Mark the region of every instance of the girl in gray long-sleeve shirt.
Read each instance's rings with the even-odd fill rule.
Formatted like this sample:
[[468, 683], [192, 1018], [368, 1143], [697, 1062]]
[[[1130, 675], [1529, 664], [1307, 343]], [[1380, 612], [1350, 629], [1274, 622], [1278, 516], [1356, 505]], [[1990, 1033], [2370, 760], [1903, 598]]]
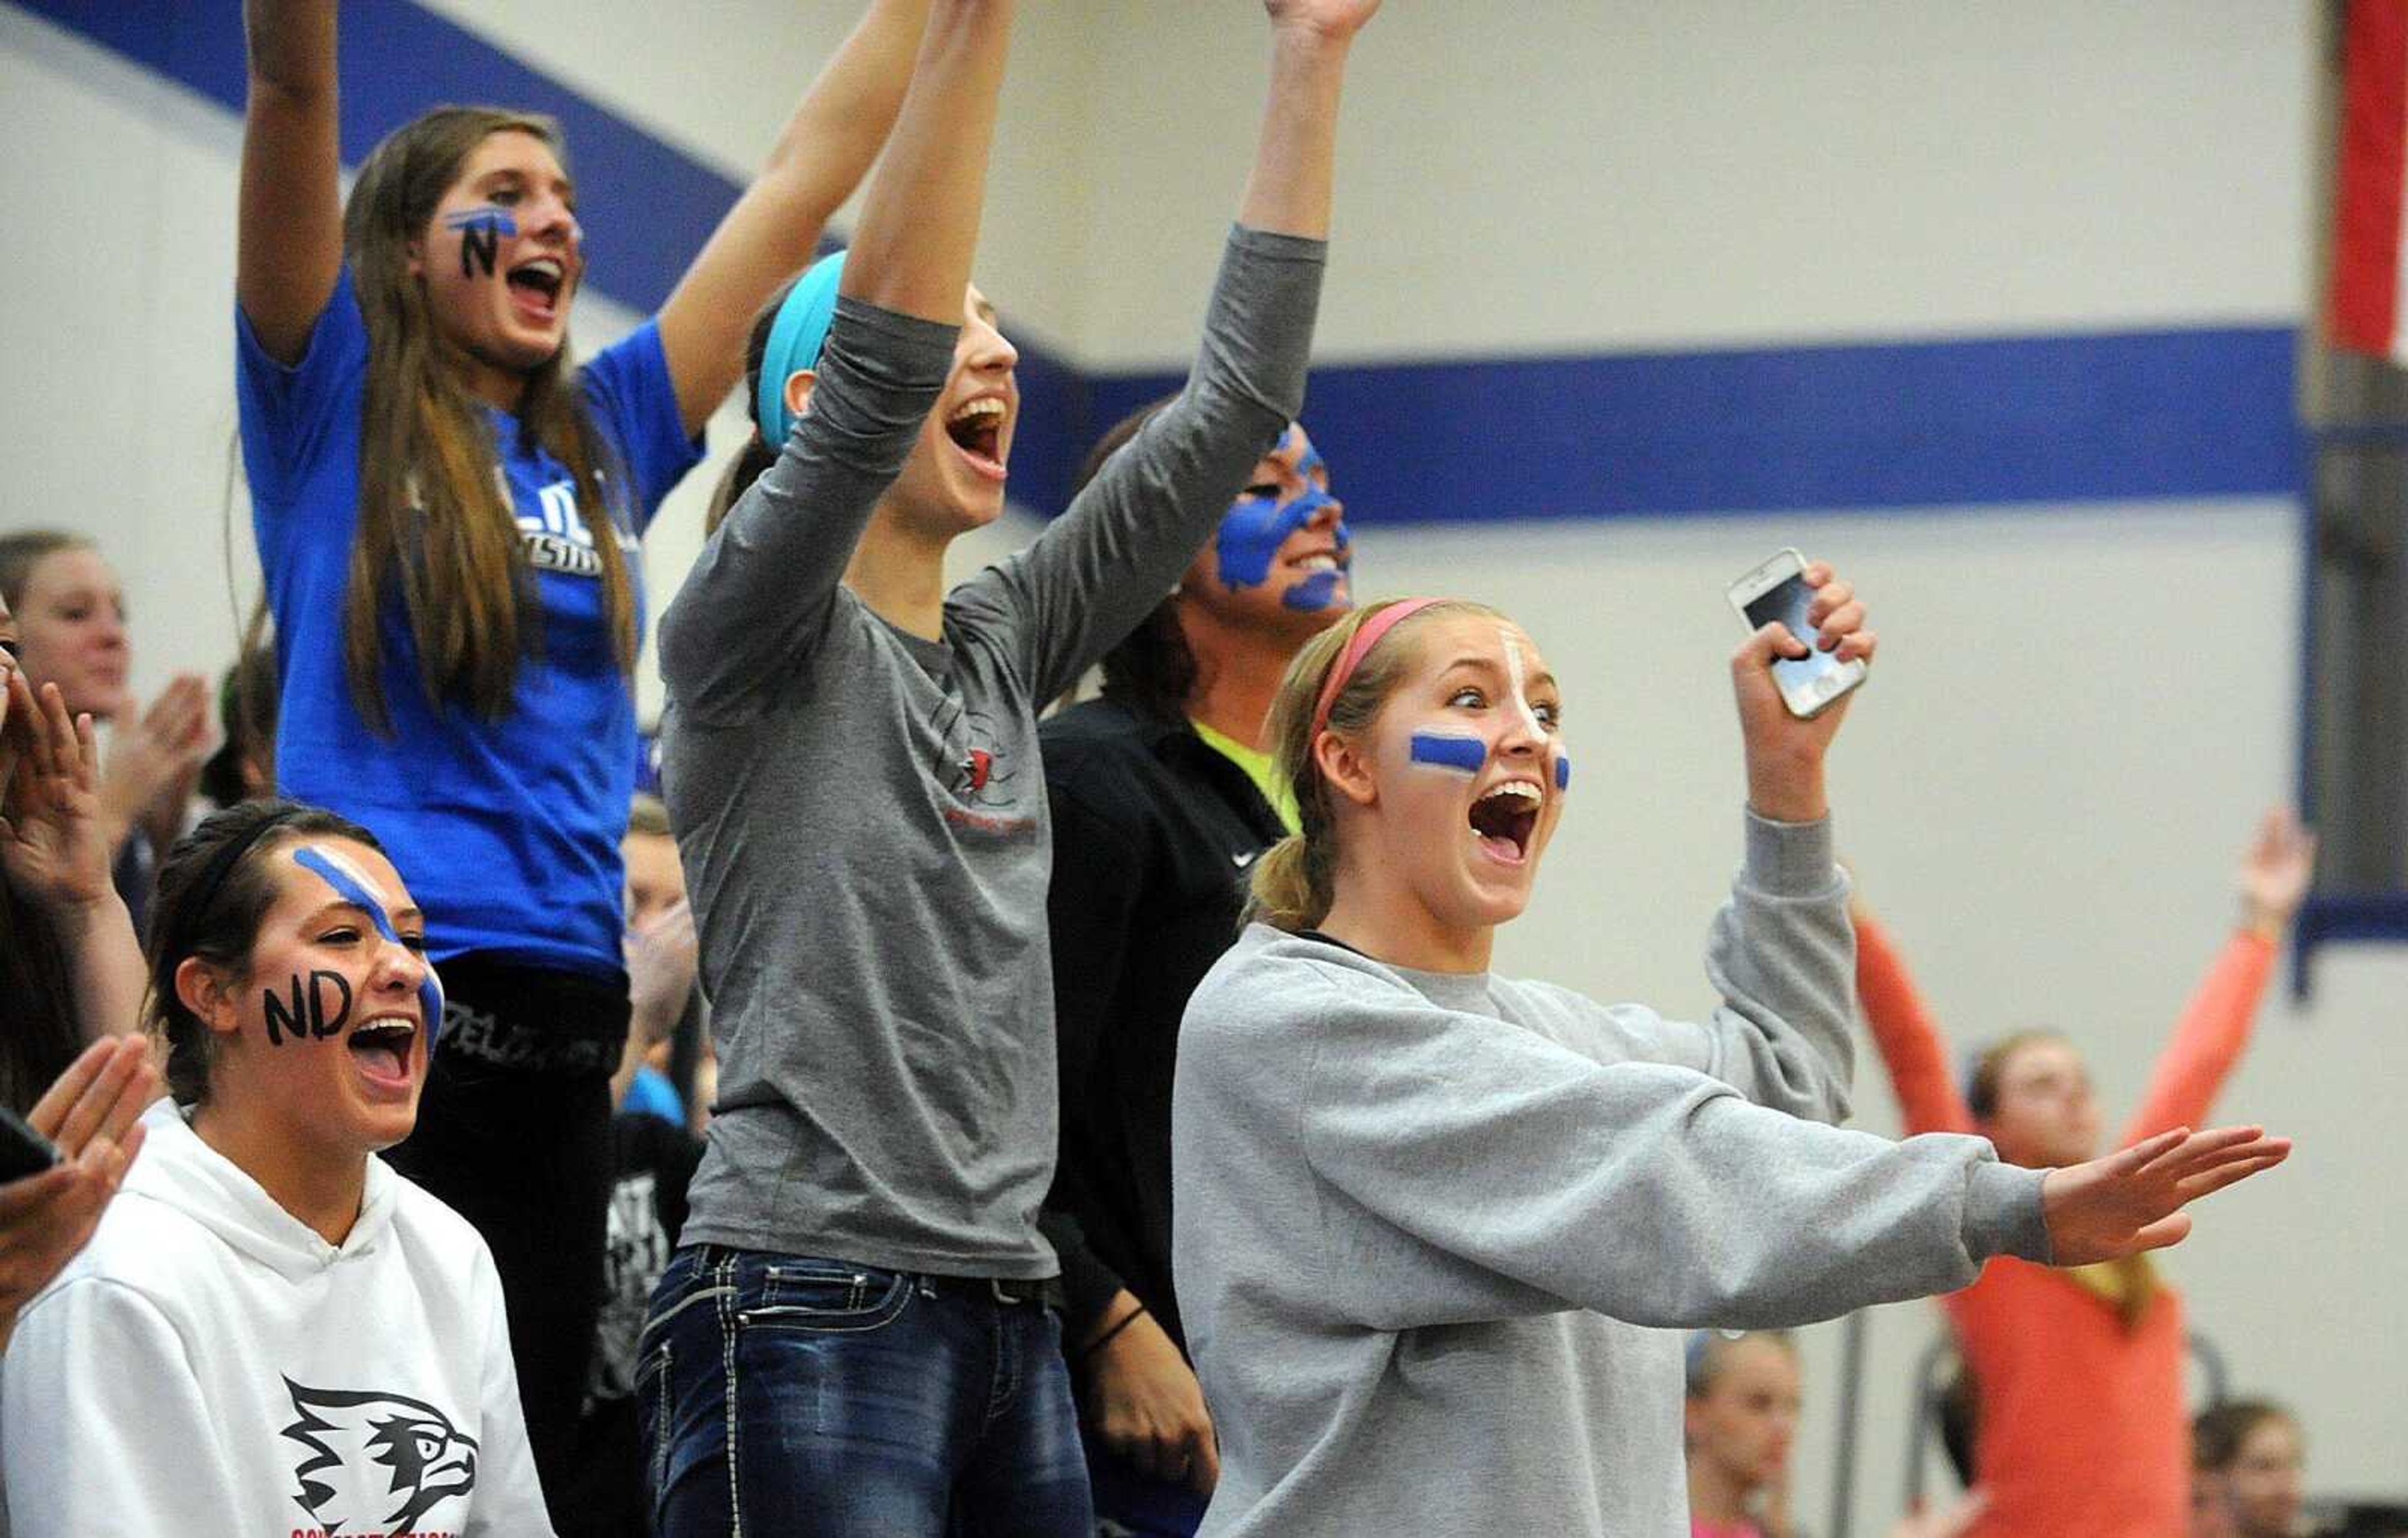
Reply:
[[1035, 719], [1169, 589], [1268, 448], [1299, 411], [1323, 261], [1339, 78], [1350, 37], [1377, 0], [1273, 0], [1272, 86], [1255, 170], [1226, 248], [1188, 385], [1026, 550], [945, 591], [946, 545], [1000, 513], [1017, 406], [1013, 352], [968, 275], [1007, 0], [937, 0], [913, 83], [850, 252], [803, 277], [757, 341], [753, 416], [772, 462], [721, 522], [662, 622], [666, 790], [690, 882], [721, 1064], [717, 1104], [679, 1254], [658, 1287], [638, 1364], [639, 1405], [664, 1532], [1065, 1532], [1091, 1525], [1068, 1379], [1044, 1290], [1057, 1265], [1035, 1221], [1055, 1161], [1056, 1087], [1046, 912], [1050, 837]]
[[[1734, 660], [1750, 787], [1743, 868], [1708, 938], [1707, 969], [1725, 1004], [1695, 1025], [1487, 971], [1493, 927], [1519, 913], [1570, 782], [1555, 680], [1520, 628], [1478, 605], [1413, 601], [1370, 608], [1324, 634], [1297, 659], [1273, 710], [1271, 733], [1304, 830], [1258, 862], [1256, 922], [1194, 993], [1182, 1030], [1173, 1113], [1175, 1269], [1191, 1345], [1222, 1443], [1222, 1478], [1203, 1532], [1684, 1534], [1682, 1338], [1665, 1326], [1782, 1326], [1968, 1284], [1990, 1254], [2077, 1260], [2171, 1242], [2173, 1207], [2280, 1158], [2285, 1146], [2249, 1131], [2160, 1140], [2139, 1157], [2044, 1174], [2000, 1164], [1982, 1139], [1938, 1135], [1895, 1143], [1831, 1127], [1848, 1109], [1853, 944], [1826, 819], [1821, 759], [1845, 706], [1803, 722], [1785, 715], [1767, 676], [1771, 660], [1804, 648], [1777, 625], [1754, 635]], [[1823, 643], [1846, 659], [1872, 654], [1861, 607], [1826, 568], [1809, 567]]]

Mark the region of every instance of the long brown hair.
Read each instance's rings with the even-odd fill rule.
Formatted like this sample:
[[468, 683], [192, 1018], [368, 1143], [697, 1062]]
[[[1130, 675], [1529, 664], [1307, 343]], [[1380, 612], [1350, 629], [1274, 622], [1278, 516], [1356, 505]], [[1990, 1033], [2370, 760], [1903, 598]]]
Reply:
[[[1339, 851], [1328, 789], [1313, 756], [1313, 716], [1327, 673], [1365, 623], [1392, 605], [1393, 601], [1362, 607], [1312, 637], [1290, 662], [1268, 715], [1266, 731], [1273, 751], [1275, 780], [1289, 789], [1298, 814], [1299, 832], [1277, 842], [1256, 861], [1245, 919], [1292, 932], [1312, 928], [1325, 919], [1334, 900]], [[1471, 614], [1503, 620], [1498, 611], [1469, 600], [1439, 600], [1396, 623], [1395, 633], [1375, 641], [1331, 704], [1325, 729], [1347, 736], [1366, 731], [1415, 662], [1418, 649], [1398, 638], [1433, 615]]]
[[[411, 249], [475, 147], [496, 131], [530, 133], [566, 161], [559, 130], [547, 117], [485, 107], [443, 107], [423, 114], [381, 140], [365, 162], [344, 213], [344, 244], [369, 338], [361, 441], [361, 496], [343, 624], [346, 673], [357, 709], [373, 729], [390, 735], [393, 724], [382, 684], [381, 612], [396, 591], [416, 648], [421, 685], [431, 701], [456, 700], [488, 721], [509, 714], [521, 662], [540, 648], [533, 582], [488, 423], [454, 368], [455, 350], [438, 330], [423, 285], [409, 269]], [[590, 423], [565, 342], [559, 353], [527, 376], [515, 430], [569, 468], [600, 567], [606, 611], [622, 671], [632, 671], [637, 648], [632, 588], [602, 474], [609, 441]]]

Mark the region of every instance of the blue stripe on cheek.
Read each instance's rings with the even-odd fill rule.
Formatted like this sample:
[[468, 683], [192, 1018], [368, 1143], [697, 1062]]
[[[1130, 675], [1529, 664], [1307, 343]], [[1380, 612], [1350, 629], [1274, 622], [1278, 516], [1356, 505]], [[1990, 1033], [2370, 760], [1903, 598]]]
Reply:
[[1282, 593], [1282, 605], [1287, 608], [1302, 611], [1317, 611], [1330, 606], [1336, 600], [1338, 589], [1343, 575], [1336, 570], [1313, 573]]
[[1571, 766], [1568, 755], [1558, 748], [1555, 757], [1554, 776], [1555, 788], [1560, 791], [1568, 790], [1571, 775]]
[[[343, 901], [364, 909], [383, 939], [397, 946], [402, 943], [383, 905], [338, 866], [311, 848], [304, 847], [294, 851], [294, 862], [322, 877]], [[442, 1029], [444, 996], [431, 961], [417, 990], [428, 1032], [430, 1055]]]
[[1485, 764], [1488, 755], [1486, 743], [1479, 738], [1429, 733], [1414, 733], [1410, 739], [1410, 756], [1412, 762], [1455, 770], [1469, 775], [1477, 775]]

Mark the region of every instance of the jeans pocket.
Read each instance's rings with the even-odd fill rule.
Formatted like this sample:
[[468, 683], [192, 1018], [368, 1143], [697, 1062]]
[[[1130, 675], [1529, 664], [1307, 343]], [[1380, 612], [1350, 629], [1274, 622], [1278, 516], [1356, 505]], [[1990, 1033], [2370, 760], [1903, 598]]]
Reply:
[[837, 1260], [783, 1260], [765, 1264], [737, 1314], [739, 1328], [807, 1331], [816, 1332], [859, 1332], [881, 1329], [901, 1315], [912, 1293], [912, 1279], [905, 1274]]

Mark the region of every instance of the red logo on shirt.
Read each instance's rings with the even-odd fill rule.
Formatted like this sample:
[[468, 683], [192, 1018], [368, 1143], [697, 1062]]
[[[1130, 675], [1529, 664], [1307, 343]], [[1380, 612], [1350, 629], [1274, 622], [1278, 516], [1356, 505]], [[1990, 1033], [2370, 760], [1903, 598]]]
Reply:
[[983, 790], [988, 782], [993, 765], [993, 755], [985, 749], [972, 748], [966, 765], [970, 776], [970, 791], [974, 794]]

